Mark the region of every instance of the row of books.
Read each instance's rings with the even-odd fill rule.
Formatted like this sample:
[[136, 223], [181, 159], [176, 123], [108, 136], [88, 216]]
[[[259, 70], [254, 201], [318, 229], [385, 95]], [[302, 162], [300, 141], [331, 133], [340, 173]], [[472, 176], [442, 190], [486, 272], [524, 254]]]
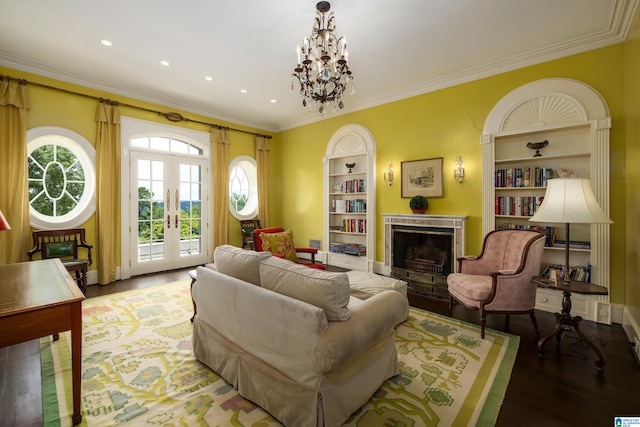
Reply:
[[331, 242], [329, 248], [329, 252], [357, 256], [366, 256], [366, 246], [362, 244], [352, 243], [347, 243]]
[[[569, 279], [571, 280], [585, 282], [590, 282], [591, 268], [591, 264], [589, 262], [586, 266], [569, 266]], [[549, 277], [549, 270], [554, 269], [561, 271], [558, 278], [564, 280], [567, 273], [565, 266], [561, 265], [554, 264], [550, 264], [545, 266], [540, 275], [543, 277]]]
[[495, 172], [495, 187], [501, 188], [508, 187], [546, 187], [547, 180], [554, 178], [555, 174], [554, 170], [550, 168], [530, 167], [523, 168], [517, 168], [497, 169]]
[[540, 231], [545, 233], [545, 246], [550, 247], [554, 246], [555, 239], [557, 230], [557, 227], [522, 224], [506, 223], [500, 225], [496, 228], [501, 229], [519, 229]]
[[367, 233], [366, 224], [366, 219], [345, 219], [342, 221], [342, 225], [332, 225], [328, 228], [332, 231], [338, 231], [350, 233]]
[[542, 195], [537, 197], [533, 196], [518, 197], [512, 196], [495, 196], [495, 214], [498, 215], [523, 216], [532, 216], [540, 206], [544, 198]]
[[[527, 225], [523, 224], [505, 223], [506, 224], [501, 224], [496, 228], [501, 229], [520, 229], [535, 230], [544, 232], [546, 236], [545, 242], [545, 246], [548, 247], [565, 248], [565, 240], [556, 239], [558, 227], [549, 226]], [[577, 241], [571, 240], [568, 245], [572, 249], [590, 249], [590, 241]]]
[[332, 200], [333, 209], [335, 213], [366, 213], [366, 199], [355, 199], [351, 200]]
[[334, 186], [335, 191], [339, 193], [362, 193], [366, 192], [366, 179], [353, 179], [351, 180], [343, 181], [339, 183]]

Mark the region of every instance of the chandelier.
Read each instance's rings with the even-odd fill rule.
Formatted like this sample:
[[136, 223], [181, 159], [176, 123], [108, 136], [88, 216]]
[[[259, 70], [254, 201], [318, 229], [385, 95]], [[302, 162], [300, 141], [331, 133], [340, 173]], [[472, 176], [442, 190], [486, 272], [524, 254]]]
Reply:
[[[304, 38], [302, 46], [297, 47], [298, 62], [291, 79], [291, 91], [294, 91], [294, 77], [299, 81], [303, 107], [309, 107], [310, 112], [313, 105], [320, 104], [318, 110], [322, 116], [326, 118], [326, 108], [330, 107], [334, 113], [338, 108], [343, 109], [343, 97], [347, 84], [354, 78], [348, 66], [348, 55], [345, 38], [335, 36], [334, 31], [336, 27], [334, 21], [334, 12], [328, 13], [330, 9], [330, 3], [326, 1], [319, 1], [316, 6], [316, 16], [311, 36]], [[355, 86], [351, 83], [351, 94], [355, 94]]]

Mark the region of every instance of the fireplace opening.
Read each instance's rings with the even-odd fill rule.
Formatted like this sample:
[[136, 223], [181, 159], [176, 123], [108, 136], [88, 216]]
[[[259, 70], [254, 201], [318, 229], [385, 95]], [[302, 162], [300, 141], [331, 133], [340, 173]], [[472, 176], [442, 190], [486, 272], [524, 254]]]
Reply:
[[454, 260], [454, 230], [446, 228], [418, 227], [403, 226], [392, 226], [392, 251], [391, 268], [392, 276], [407, 281], [409, 285], [409, 290], [414, 292], [443, 298], [447, 296], [446, 276], [451, 273]]

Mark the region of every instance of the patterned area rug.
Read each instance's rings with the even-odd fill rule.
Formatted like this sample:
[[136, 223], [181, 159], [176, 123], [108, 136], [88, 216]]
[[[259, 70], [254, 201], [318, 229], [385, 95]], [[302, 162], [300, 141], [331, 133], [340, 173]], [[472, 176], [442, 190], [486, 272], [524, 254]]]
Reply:
[[[85, 300], [83, 306], [82, 425], [102, 427], [127, 422], [133, 425], [178, 426], [245, 426], [264, 427], [281, 425], [264, 410], [239, 396], [236, 391], [215, 373], [194, 359], [191, 342], [192, 326], [189, 319], [193, 313], [188, 280]], [[409, 320], [397, 327], [396, 337], [401, 373], [385, 382], [372, 398], [346, 422], [351, 426], [494, 426], [507, 386], [519, 343], [519, 337], [487, 329], [485, 340], [481, 340], [478, 326], [417, 309], [411, 307]], [[64, 332], [55, 343], [50, 337], [41, 338], [41, 350], [44, 422], [46, 426], [71, 426], [70, 336]]]

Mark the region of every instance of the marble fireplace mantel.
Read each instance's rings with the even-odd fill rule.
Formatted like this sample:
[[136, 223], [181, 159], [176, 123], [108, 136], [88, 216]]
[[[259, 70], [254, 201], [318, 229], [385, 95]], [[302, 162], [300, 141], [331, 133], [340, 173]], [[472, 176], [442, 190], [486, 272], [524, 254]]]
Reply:
[[[393, 251], [392, 242], [392, 231], [394, 226], [401, 226], [452, 229], [454, 234], [453, 250], [455, 258], [465, 256], [465, 222], [466, 216], [436, 215], [420, 214], [393, 214], [383, 213], [384, 223], [384, 270], [386, 275], [390, 275]], [[454, 271], [457, 271], [457, 263], [454, 262]]]

